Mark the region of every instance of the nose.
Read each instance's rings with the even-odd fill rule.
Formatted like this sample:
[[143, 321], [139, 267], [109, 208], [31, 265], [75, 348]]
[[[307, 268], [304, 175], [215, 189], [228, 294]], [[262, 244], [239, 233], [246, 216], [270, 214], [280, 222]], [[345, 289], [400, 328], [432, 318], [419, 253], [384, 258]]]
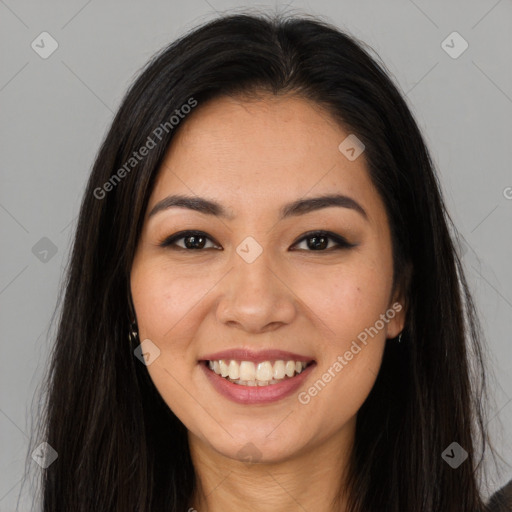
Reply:
[[234, 327], [250, 333], [258, 333], [272, 331], [292, 322], [297, 313], [297, 299], [293, 292], [293, 282], [289, 282], [290, 278], [280, 274], [278, 270], [271, 268], [270, 262], [263, 254], [251, 263], [248, 263], [236, 255], [233, 268], [222, 282], [221, 296], [217, 304], [216, 313], [217, 320], [227, 326]]

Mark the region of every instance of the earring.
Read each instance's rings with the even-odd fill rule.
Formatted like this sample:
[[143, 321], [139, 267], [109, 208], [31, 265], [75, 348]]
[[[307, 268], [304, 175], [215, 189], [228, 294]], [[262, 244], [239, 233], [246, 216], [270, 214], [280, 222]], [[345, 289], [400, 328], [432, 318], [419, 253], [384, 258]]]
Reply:
[[400, 334], [398, 336], [398, 343], [402, 342], [401, 341], [402, 336], [402, 332], [400, 332]]
[[134, 322], [132, 322], [130, 326], [129, 335], [128, 335], [130, 342], [134, 344], [137, 343], [138, 339], [138, 337], [137, 324]]

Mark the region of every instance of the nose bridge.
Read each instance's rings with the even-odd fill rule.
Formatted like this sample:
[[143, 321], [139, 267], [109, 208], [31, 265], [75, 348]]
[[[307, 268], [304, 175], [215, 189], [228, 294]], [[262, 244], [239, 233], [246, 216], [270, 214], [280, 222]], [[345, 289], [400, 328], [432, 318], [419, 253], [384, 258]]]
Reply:
[[247, 330], [254, 331], [263, 330], [271, 324], [288, 323], [292, 320], [295, 313], [295, 307], [293, 296], [288, 287], [283, 284], [283, 279], [278, 277], [271, 259], [271, 251], [265, 250], [261, 246], [257, 247], [254, 240], [244, 240], [237, 248], [233, 256], [233, 267], [227, 278], [221, 299], [218, 305], [217, 312], [218, 319], [224, 323], [235, 323]]
[[274, 297], [276, 290], [274, 281], [275, 277], [270, 258], [270, 251], [264, 251], [253, 260], [247, 260], [238, 253], [242, 251], [241, 246], [236, 250], [238, 254], [234, 259], [233, 280], [238, 293], [242, 292], [241, 298], [250, 294], [267, 295], [267, 299], [270, 298], [270, 294]]

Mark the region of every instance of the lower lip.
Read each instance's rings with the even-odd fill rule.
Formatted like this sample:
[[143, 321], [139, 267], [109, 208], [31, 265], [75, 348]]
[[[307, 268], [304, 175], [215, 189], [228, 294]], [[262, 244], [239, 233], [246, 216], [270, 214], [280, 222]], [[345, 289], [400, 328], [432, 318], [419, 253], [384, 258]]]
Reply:
[[233, 401], [242, 404], [259, 404], [275, 402], [284, 398], [290, 395], [300, 387], [308, 377], [316, 363], [312, 363], [308, 366], [299, 374], [291, 378], [286, 379], [279, 383], [263, 386], [246, 386], [233, 383], [209, 369], [205, 363], [200, 363], [207, 377], [213, 386], [220, 394]]

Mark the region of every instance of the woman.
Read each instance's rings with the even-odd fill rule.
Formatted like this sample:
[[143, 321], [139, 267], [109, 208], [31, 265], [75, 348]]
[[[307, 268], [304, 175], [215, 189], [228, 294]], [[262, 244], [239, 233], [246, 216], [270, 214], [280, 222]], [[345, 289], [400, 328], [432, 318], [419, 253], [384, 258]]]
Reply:
[[49, 379], [48, 409], [42, 422], [45, 439], [59, 456], [44, 472], [44, 511], [199, 511], [264, 510], [469, 512], [486, 510], [480, 487], [480, 464], [487, 445], [482, 399], [486, 396], [479, 326], [452, 237], [452, 228], [429, 155], [413, 117], [391, 80], [360, 42], [315, 19], [236, 15], [216, 19], [181, 38], [152, 59], [127, 94], [98, 154], [82, 204]]

